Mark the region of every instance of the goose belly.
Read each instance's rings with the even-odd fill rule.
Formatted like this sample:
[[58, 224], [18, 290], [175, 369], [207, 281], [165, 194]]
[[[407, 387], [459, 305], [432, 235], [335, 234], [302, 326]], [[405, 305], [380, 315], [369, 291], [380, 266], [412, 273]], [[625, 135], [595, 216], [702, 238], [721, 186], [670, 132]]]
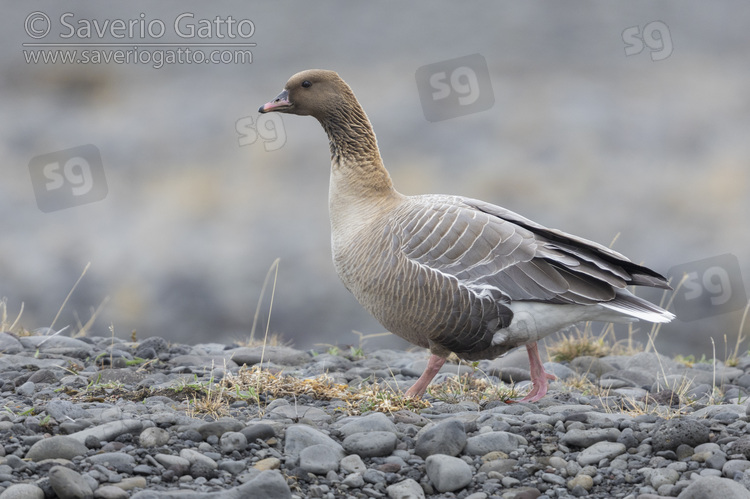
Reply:
[[460, 284], [455, 277], [430, 270], [384, 248], [372, 251], [357, 251], [356, 245], [345, 247], [334, 247], [334, 264], [342, 281], [360, 303], [366, 309], [389, 331], [416, 345], [429, 348], [434, 352], [465, 352], [481, 350], [489, 347], [501, 321], [498, 305], [492, 298], [480, 296]]

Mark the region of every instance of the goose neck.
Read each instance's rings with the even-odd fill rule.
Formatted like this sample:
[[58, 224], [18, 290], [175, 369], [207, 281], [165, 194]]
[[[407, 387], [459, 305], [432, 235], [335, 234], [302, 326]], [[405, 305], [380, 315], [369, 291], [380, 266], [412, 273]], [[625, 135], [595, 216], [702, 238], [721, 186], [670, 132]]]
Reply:
[[375, 135], [369, 120], [359, 104], [355, 102], [338, 106], [319, 119], [329, 139], [331, 155], [332, 175], [332, 183], [337, 183], [340, 191], [346, 191], [366, 197], [370, 195], [383, 195], [392, 193], [393, 187], [390, 177], [382, 162]]

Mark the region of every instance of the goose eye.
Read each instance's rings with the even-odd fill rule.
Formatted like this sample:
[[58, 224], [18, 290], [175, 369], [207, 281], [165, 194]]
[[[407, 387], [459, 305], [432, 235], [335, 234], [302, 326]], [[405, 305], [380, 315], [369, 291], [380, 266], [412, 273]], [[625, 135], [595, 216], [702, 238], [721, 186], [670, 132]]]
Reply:
[[305, 88], [308, 88], [312, 86], [312, 83], [308, 80], [306, 80], [302, 82], [301, 86]]

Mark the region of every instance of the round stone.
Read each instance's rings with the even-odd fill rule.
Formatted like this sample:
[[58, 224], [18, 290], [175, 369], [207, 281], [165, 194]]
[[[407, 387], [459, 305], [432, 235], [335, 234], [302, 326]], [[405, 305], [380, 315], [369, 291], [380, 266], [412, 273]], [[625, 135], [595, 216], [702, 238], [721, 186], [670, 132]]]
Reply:
[[304, 470], [311, 473], [321, 475], [325, 475], [330, 471], [337, 471], [339, 467], [340, 455], [338, 451], [326, 445], [317, 444], [303, 449], [300, 453], [300, 461], [299, 466]]
[[586, 474], [579, 474], [572, 479], [567, 482], [567, 486], [569, 490], [573, 490], [576, 487], [580, 487], [587, 491], [591, 490], [593, 486], [593, 478]]
[[54, 436], [40, 440], [32, 445], [25, 457], [30, 460], [36, 462], [48, 459], [53, 459], [57, 458], [70, 460], [77, 456], [85, 455], [88, 451], [86, 445], [77, 439], [67, 436]]
[[48, 473], [50, 485], [60, 499], [93, 499], [93, 491], [88, 483], [81, 474], [71, 469], [61, 466], [55, 466], [50, 469]]
[[344, 449], [349, 453], [356, 454], [362, 457], [380, 457], [389, 455], [395, 450], [397, 443], [397, 438], [394, 433], [382, 431], [374, 431], [366, 433], [356, 433], [349, 436], [344, 439], [343, 444]]
[[430, 455], [437, 454], [456, 456], [464, 449], [467, 439], [465, 428], [462, 421], [455, 419], [449, 419], [426, 429], [418, 434], [414, 453], [424, 459]]
[[462, 459], [451, 456], [437, 454], [428, 457], [426, 460], [426, 473], [432, 484], [438, 492], [452, 492], [463, 488], [471, 482], [472, 478], [472, 468]]
[[223, 452], [228, 454], [237, 451], [244, 451], [247, 446], [247, 438], [242, 432], [226, 432], [220, 436], [220, 445]]
[[142, 447], [159, 447], [167, 444], [169, 440], [169, 433], [164, 429], [156, 427], [149, 427], [142, 431], [139, 437], [139, 442]]

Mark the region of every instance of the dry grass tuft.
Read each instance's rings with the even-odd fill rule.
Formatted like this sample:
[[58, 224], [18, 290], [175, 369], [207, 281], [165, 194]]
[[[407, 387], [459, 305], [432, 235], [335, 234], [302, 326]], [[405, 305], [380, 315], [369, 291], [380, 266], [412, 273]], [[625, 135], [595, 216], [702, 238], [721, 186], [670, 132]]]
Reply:
[[574, 375], [562, 381], [563, 385], [569, 389], [579, 392], [584, 395], [589, 396], [607, 396], [609, 391], [604, 389], [590, 381], [590, 379], [584, 375]]
[[[9, 332], [18, 336], [28, 336], [36, 334], [18, 325], [24, 309], [24, 303], [22, 302], [19, 312], [15, 319], [11, 324], [8, 320], [7, 311], [7, 298], [0, 299], [0, 331]], [[85, 336], [110, 298], [106, 296], [96, 309], [92, 308], [90, 318], [84, 323], [82, 323], [75, 312], [74, 313], [78, 327], [76, 332], [71, 337], [78, 337]], [[50, 330], [54, 331], [54, 326], [61, 315], [72, 295], [90, 267], [90, 261], [84, 268], [82, 272], [63, 301], [63, 302], [49, 327]], [[56, 334], [68, 329], [69, 325], [57, 331]]]
[[339, 398], [343, 391], [344, 385], [336, 384], [329, 376], [324, 375], [314, 378], [303, 379], [281, 373], [274, 373], [267, 369], [263, 369], [258, 365], [248, 368], [244, 367], [235, 375], [228, 373], [221, 383], [229, 390], [248, 393], [253, 398], [257, 398], [261, 395], [271, 398], [278, 398], [286, 396], [293, 396], [308, 395], [314, 398], [328, 400]]
[[[748, 312], [750, 309], [750, 303], [749, 301], [743, 312], [742, 318], [739, 327], [734, 349], [731, 355], [726, 356], [725, 365], [731, 367], [736, 367], [738, 364], [740, 355], [740, 346], [746, 338], [743, 334], [745, 322], [747, 318]], [[725, 334], [724, 340], [726, 346], [727, 339]]]
[[402, 392], [398, 392], [384, 387], [377, 383], [371, 383], [360, 386], [357, 390], [353, 392], [351, 399], [344, 399], [348, 406], [348, 413], [352, 415], [360, 414], [372, 411], [376, 412], [391, 413], [403, 410], [418, 411], [425, 408], [430, 407], [430, 403], [422, 399], [406, 398]]
[[628, 339], [617, 341], [615, 337], [613, 324], [607, 324], [597, 335], [593, 331], [592, 322], [586, 322], [582, 328], [575, 326], [556, 334], [556, 340], [546, 347], [551, 360], [558, 362], [569, 361], [582, 356], [603, 357], [609, 355], [631, 355], [644, 350], [633, 341], [632, 336], [634, 332], [631, 327]]
[[605, 342], [603, 338], [599, 337], [594, 337], [577, 328], [572, 333], [560, 333], [560, 339], [548, 346], [547, 351], [552, 360], [557, 362], [570, 361], [578, 357], [584, 356], [603, 357], [609, 354], [611, 350], [610, 345]]
[[201, 415], [206, 415], [216, 419], [230, 415], [229, 406], [232, 401], [226, 396], [225, 389], [220, 386], [216, 388], [207, 387], [205, 390], [198, 390], [194, 392], [192, 398], [186, 397], [185, 401], [188, 407], [187, 412], [188, 416], [194, 418]]
[[244, 368], [235, 376], [229, 375], [221, 381], [227, 390], [246, 394], [259, 401], [261, 393], [268, 398], [295, 397], [305, 395], [317, 400], [341, 400], [347, 407], [346, 411], [352, 415], [370, 411], [393, 412], [404, 409], [417, 410], [430, 406], [427, 402], [404, 397], [404, 395], [382, 387], [377, 383], [363, 384], [356, 388], [334, 382], [332, 378], [325, 374], [312, 378], [298, 378], [294, 376], [271, 372], [256, 365], [251, 368]]
[[428, 386], [427, 393], [439, 401], [450, 403], [456, 403], [466, 401], [474, 402], [478, 404], [494, 401], [499, 401], [506, 402], [520, 396], [514, 385], [496, 384], [492, 383], [489, 379], [475, 376], [474, 373], [467, 373], [462, 375], [452, 377], [441, 383]]
[[[259, 344], [262, 345], [267, 345], [272, 310], [275, 294], [280, 258], [276, 258], [269, 268], [265, 277], [257, 303], [250, 334], [250, 336], [247, 343], [251, 345]], [[273, 271], [273, 282], [270, 299], [269, 308], [264, 340], [256, 342], [255, 336], [261, 305], [272, 273]]]
[[3, 297], [0, 301], [0, 332], [10, 332], [19, 336], [27, 336], [31, 333], [18, 325], [24, 309], [24, 304], [22, 301], [18, 314], [13, 322], [9, 322], [7, 310], [7, 298]]
[[666, 419], [671, 419], [677, 417], [683, 416], [693, 411], [691, 407], [696, 402], [686, 395], [692, 384], [691, 380], [683, 379], [682, 383], [672, 390], [666, 389], [660, 391], [655, 394], [650, 394], [639, 401], [633, 397], [622, 397], [617, 404], [608, 404], [601, 401], [607, 413], [620, 413], [629, 415], [633, 417], [641, 415], [654, 415]]

